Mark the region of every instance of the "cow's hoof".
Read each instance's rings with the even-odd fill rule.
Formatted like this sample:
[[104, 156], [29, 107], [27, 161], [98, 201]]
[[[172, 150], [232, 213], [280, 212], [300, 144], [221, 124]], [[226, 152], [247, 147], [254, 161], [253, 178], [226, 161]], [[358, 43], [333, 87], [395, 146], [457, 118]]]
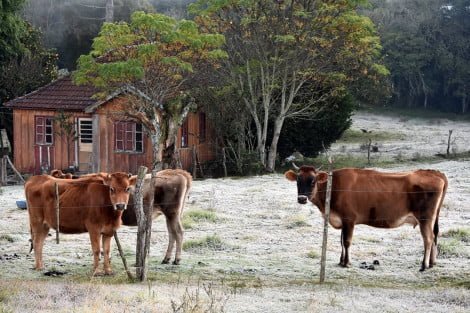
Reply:
[[105, 271], [104, 275], [109, 276], [114, 276], [114, 272], [112, 270], [108, 270], [106, 271]]
[[348, 268], [349, 266], [349, 264], [347, 263], [339, 263], [339, 266], [344, 268]]
[[179, 259], [175, 259], [173, 263], [173, 265], [179, 265], [181, 260]]
[[161, 264], [169, 264], [170, 260], [169, 258], [166, 258], [162, 260]]

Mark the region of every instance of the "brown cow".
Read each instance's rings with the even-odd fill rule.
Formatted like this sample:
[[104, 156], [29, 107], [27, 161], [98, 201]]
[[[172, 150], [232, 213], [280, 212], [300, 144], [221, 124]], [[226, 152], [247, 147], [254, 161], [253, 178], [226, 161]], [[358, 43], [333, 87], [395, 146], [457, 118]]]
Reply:
[[[439, 213], [448, 185], [447, 178], [443, 173], [433, 170], [421, 170], [399, 173], [386, 173], [364, 169], [345, 168], [333, 171], [332, 191], [329, 222], [335, 229], [341, 229], [342, 254], [340, 260], [340, 265], [346, 268], [349, 264], [349, 249], [352, 239], [353, 231], [355, 224], [364, 224], [375, 227], [384, 228], [395, 228], [405, 223], [409, 223], [415, 226], [419, 224], [424, 244], [424, 256], [420, 271], [435, 265], [437, 252], [438, 221]], [[291, 170], [286, 172], [285, 176], [288, 180], [297, 182], [298, 194], [298, 202], [304, 204], [309, 200], [319, 208], [323, 215], [325, 211], [326, 188], [328, 173], [316, 170], [311, 166], [302, 166], [297, 173]]]
[[[167, 169], [158, 172], [154, 188], [154, 208], [152, 214], [153, 220], [161, 214], [165, 215], [167, 228], [169, 236], [169, 241], [166, 253], [162, 263], [168, 265], [175, 244], [176, 242], [176, 249], [175, 258], [173, 264], [178, 265], [181, 260], [181, 254], [183, 238], [183, 227], [181, 221], [182, 213], [186, 199], [189, 193], [192, 183], [192, 177], [187, 171], [179, 169]], [[123, 213], [122, 218], [123, 225], [132, 226], [137, 226], [137, 223], [133, 199], [133, 193], [129, 202], [128, 209]], [[150, 202], [149, 196], [150, 192], [151, 175], [147, 173], [144, 183], [144, 205]]]
[[35, 256], [35, 267], [38, 271], [44, 268], [42, 253], [44, 242], [50, 228], [56, 228], [57, 223], [56, 216], [55, 183], [58, 182], [60, 212], [59, 221], [59, 231], [66, 234], [89, 233], [94, 257], [93, 270], [93, 276], [103, 272], [98, 270], [100, 251], [100, 242], [102, 238], [104, 253], [104, 274], [111, 274], [112, 272], [109, 260], [110, 245], [113, 234], [121, 226], [121, 216], [128, 203], [131, 186], [135, 181], [126, 173], [112, 173], [105, 177], [99, 176], [86, 177], [78, 179], [57, 179], [47, 175], [33, 176], [24, 184], [30, 222], [30, 227]]

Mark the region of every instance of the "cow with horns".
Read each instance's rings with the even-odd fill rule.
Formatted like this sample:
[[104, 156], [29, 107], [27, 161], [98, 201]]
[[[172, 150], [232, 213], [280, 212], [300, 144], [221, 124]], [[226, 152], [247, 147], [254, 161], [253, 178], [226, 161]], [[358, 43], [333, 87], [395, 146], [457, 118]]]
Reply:
[[[342, 251], [340, 259], [340, 265], [346, 268], [349, 264], [349, 248], [351, 244], [355, 224], [363, 224], [380, 228], [395, 228], [407, 223], [414, 225], [419, 225], [424, 244], [424, 255], [420, 271], [433, 266], [436, 262], [439, 212], [445, 196], [448, 184], [447, 178], [443, 173], [433, 170], [420, 170], [396, 173], [387, 173], [367, 169], [346, 168], [333, 171], [329, 222], [335, 229], [341, 229], [341, 237]], [[313, 166], [301, 166], [300, 168], [296, 167], [296, 171], [290, 170], [285, 173], [286, 178], [297, 183], [298, 197], [298, 203], [305, 204], [308, 200], [318, 207], [322, 214], [325, 215], [325, 206], [328, 172], [316, 170]]]

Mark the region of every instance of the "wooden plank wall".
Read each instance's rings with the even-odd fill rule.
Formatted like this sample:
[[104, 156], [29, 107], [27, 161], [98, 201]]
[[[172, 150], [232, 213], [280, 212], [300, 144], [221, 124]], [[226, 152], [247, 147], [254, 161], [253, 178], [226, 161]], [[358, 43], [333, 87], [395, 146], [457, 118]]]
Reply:
[[[118, 119], [123, 119], [123, 106], [125, 99], [117, 98], [100, 107], [96, 112], [99, 128], [99, 139], [95, 147], [100, 150], [97, 156], [99, 160], [94, 161], [96, 171], [112, 172], [121, 171], [136, 173], [140, 164], [151, 168], [152, 162], [152, 152], [150, 139], [145, 135], [144, 153], [135, 153], [115, 152], [114, 121]], [[35, 140], [34, 136], [35, 116], [54, 116], [55, 111], [27, 110], [14, 110], [14, 163], [18, 170], [25, 173], [35, 173], [35, 159], [34, 152]], [[180, 156], [184, 170], [191, 170], [193, 165], [192, 146], [196, 147], [197, 154], [200, 162], [212, 161], [216, 156], [216, 149], [209, 123], [206, 123], [206, 141], [200, 142], [199, 136], [199, 113], [189, 113], [188, 118], [188, 147], [181, 148], [181, 129], [179, 130], [177, 140], [177, 148], [180, 148]], [[54, 135], [54, 162], [53, 167], [63, 169], [73, 164], [75, 157], [75, 144], [66, 145], [66, 140]], [[73, 114], [74, 118], [81, 117], [91, 118], [92, 114], [77, 112]], [[70, 165], [67, 161], [67, 149], [69, 149], [70, 157]]]
[[[36, 165], [34, 152], [35, 142], [35, 116], [54, 116], [57, 112], [42, 110], [13, 110], [14, 144], [14, 163], [19, 172], [40, 174], [35, 171]], [[75, 143], [68, 145], [66, 139], [61, 137], [54, 133], [53, 138], [54, 154], [52, 158], [54, 161], [51, 167], [63, 169], [74, 163], [75, 157]], [[73, 118], [82, 117], [92, 117], [84, 113], [73, 113]], [[67, 159], [67, 149], [69, 148], [70, 164]]]

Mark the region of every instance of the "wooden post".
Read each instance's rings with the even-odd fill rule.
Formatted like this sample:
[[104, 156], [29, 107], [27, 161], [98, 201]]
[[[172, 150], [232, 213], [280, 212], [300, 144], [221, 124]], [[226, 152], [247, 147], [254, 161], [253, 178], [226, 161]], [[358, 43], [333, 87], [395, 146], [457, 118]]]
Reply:
[[134, 279], [134, 278], [127, 265], [127, 262], [124, 254], [118, 237], [117, 232], [114, 232], [114, 236], [118, 250], [120, 255], [126, 272], [129, 279], [133, 281]]
[[325, 279], [326, 255], [328, 231], [328, 227], [330, 211], [331, 192], [332, 186], [332, 164], [333, 162], [330, 156], [329, 160], [329, 164], [326, 195], [325, 206], [324, 224], [323, 235], [322, 250], [321, 259], [320, 282], [323, 283]]
[[448, 140], [447, 151], [447, 157], [449, 157], [450, 153], [450, 149], [451, 137], [453, 130], [449, 130]]
[[[21, 174], [19, 172], [15, 167], [11, 160], [10, 159], [8, 155], [3, 156], [6, 158], [6, 162], [8, 162], [8, 163], [12, 169], [20, 179], [23, 182], [21, 183], [25, 183], [25, 181]], [[6, 164], [5, 166], [5, 177], [6, 175]]]
[[60, 206], [59, 191], [58, 184], [59, 183], [55, 182], [55, 193], [56, 211], [56, 243], [59, 244], [60, 242], [59, 235], [60, 215]]
[[222, 150], [222, 154], [223, 158], [222, 163], [224, 171], [224, 177], [225, 177], [229, 176], [227, 174], [226, 159], [226, 154], [225, 147], [223, 147]]
[[1, 162], [0, 175], [1, 185], [6, 185], [7, 183], [7, 173], [6, 164], [6, 160], [5, 156], [1, 158]]
[[368, 141], [368, 144], [367, 151], [368, 149], [367, 156], [368, 161], [367, 164], [370, 165], [370, 160], [371, 144], [371, 139], [370, 137]]
[[148, 169], [144, 166], [140, 166], [138, 172], [135, 193], [134, 201], [136, 217], [138, 226], [137, 238], [136, 253], [136, 276], [140, 281], [144, 281], [146, 277], [146, 256], [145, 234], [146, 220], [144, 212], [143, 203], [143, 192], [146, 174]]

